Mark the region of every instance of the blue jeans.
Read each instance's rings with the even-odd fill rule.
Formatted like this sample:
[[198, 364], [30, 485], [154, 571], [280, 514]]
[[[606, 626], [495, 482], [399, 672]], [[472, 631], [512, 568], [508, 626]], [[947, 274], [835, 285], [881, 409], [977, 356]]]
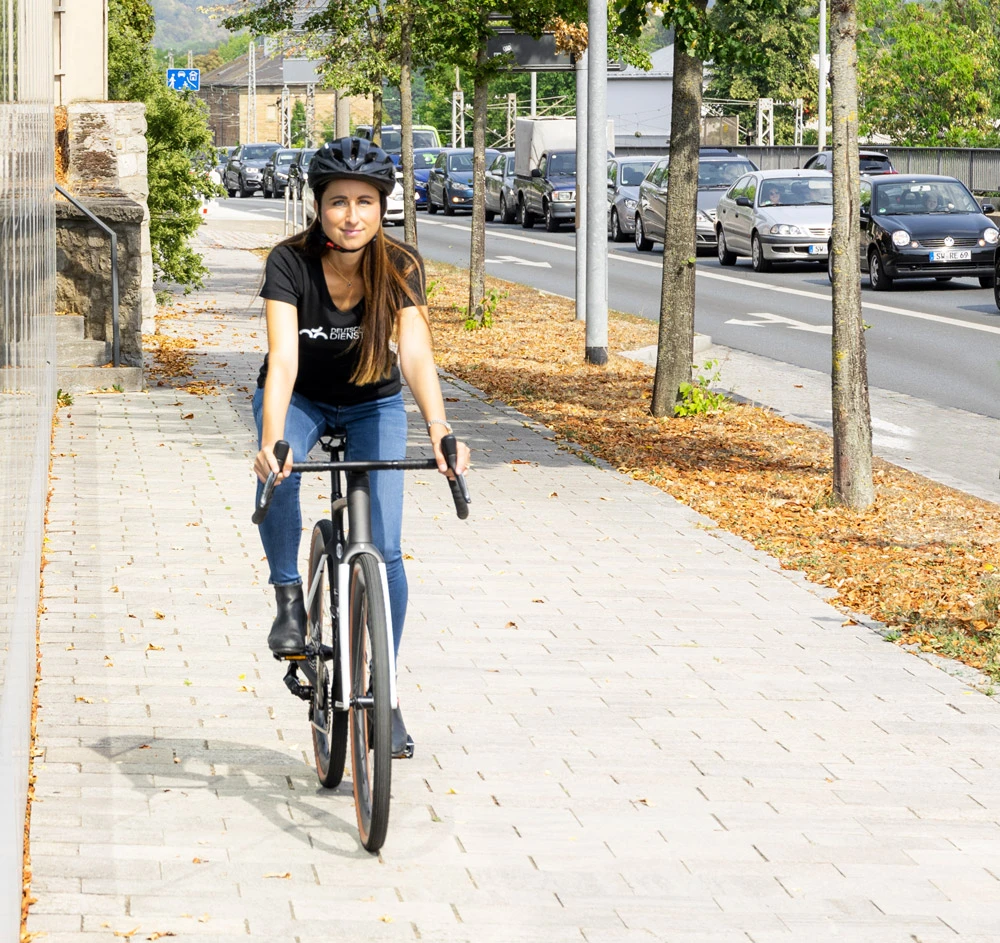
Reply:
[[[334, 428], [347, 430], [345, 460], [387, 460], [405, 458], [407, 431], [406, 415], [401, 393], [353, 406], [335, 406], [314, 402], [294, 392], [285, 419], [284, 438], [291, 445], [293, 461], [304, 461], [322, 434]], [[376, 471], [370, 473], [372, 541], [385, 558], [395, 648], [398, 655], [409, 591], [401, 554], [401, 535], [404, 481], [402, 471]], [[298, 562], [302, 523], [299, 495], [301, 475], [295, 473], [276, 487], [268, 515], [258, 528], [270, 569], [270, 583], [277, 585], [301, 584]], [[263, 390], [257, 389], [253, 398], [253, 411], [260, 445], [263, 416]], [[263, 486], [258, 481], [257, 497]]]

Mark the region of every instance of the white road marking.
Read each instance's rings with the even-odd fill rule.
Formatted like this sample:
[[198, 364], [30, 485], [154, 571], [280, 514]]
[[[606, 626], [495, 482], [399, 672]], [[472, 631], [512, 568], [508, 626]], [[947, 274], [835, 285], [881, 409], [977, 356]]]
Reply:
[[504, 255], [491, 259], [490, 257], [484, 260], [488, 263], [512, 263], [520, 265], [543, 268], [552, 268], [551, 264], [546, 261], [533, 261], [514, 256]]
[[725, 323], [756, 327], [777, 324], [787, 325], [790, 329], [832, 335], [832, 325], [816, 325], [770, 313], [762, 312], [760, 313], [748, 313], [747, 319], [729, 319]]
[[[1000, 335], [1000, 327], [972, 322], [870, 302], [863, 301], [862, 307], [868, 310], [889, 313], [911, 318], [939, 323], [949, 326]], [[827, 294], [731, 276], [697, 267], [696, 272], [699, 277], [738, 284], [744, 289], [751, 288], [771, 291], [830, 302], [832, 297]], [[496, 230], [490, 230], [490, 237], [507, 239], [575, 253], [575, 245], [565, 245], [540, 239], [521, 236]], [[645, 259], [609, 252], [608, 259], [662, 269], [662, 261]], [[426, 225], [450, 227], [468, 233], [470, 227], [449, 223], [424, 221]]]

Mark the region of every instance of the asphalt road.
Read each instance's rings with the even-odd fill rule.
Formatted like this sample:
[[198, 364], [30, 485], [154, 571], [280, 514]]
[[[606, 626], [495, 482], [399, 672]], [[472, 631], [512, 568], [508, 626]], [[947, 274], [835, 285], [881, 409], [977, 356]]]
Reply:
[[[942, 284], [924, 280], [899, 284], [895, 292], [876, 294], [864, 284], [864, 318], [871, 328], [866, 334], [870, 386], [996, 419], [1000, 417], [1000, 317], [991, 290], [979, 288], [975, 279], [958, 279]], [[711, 336], [714, 343], [828, 374], [830, 369], [831, 293], [825, 271], [813, 266], [793, 266], [761, 276], [751, 271], [748, 259], [724, 270], [712, 256], [699, 258], [695, 330]], [[571, 297], [575, 294], [575, 234], [570, 230], [550, 234], [539, 228], [530, 231], [496, 222], [487, 225], [487, 271], [493, 275]], [[659, 310], [662, 249], [640, 254], [631, 243], [609, 244], [609, 296], [615, 309], [656, 320]], [[426, 258], [468, 266], [470, 239], [470, 216], [430, 217], [421, 212], [418, 219], [419, 248]], [[249, 200], [221, 200], [218, 208], [280, 220], [284, 205], [257, 197]]]

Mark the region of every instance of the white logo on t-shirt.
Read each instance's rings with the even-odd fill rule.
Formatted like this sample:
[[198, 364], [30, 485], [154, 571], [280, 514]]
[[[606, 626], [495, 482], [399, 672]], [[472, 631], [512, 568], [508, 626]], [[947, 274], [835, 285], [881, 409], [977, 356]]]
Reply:
[[362, 331], [361, 326], [357, 325], [348, 327], [332, 327], [302, 328], [299, 332], [300, 335], [305, 335], [311, 339], [322, 339], [332, 341], [349, 341], [356, 340], [361, 337]]

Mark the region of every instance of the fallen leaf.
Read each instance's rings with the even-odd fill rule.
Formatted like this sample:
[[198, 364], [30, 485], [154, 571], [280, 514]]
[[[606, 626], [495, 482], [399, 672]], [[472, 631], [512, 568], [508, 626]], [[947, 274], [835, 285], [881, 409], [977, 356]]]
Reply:
[[135, 928], [129, 931], [114, 931], [113, 936], [126, 939], [130, 939], [139, 931], [140, 927], [137, 925]]
[[149, 643], [147, 647], [146, 651], [162, 651], [165, 649], [161, 646], [159, 646], [152, 643]]
[[388, 915], [383, 915], [379, 918], [382, 923], [393, 923], [393, 918]]
[[80, 702], [89, 704], [93, 704], [93, 699], [83, 696], [78, 695], [75, 699], [76, 702]]
[[194, 414], [192, 413], [187, 413], [189, 414], [185, 414], [180, 417], [184, 420], [190, 420], [194, 418]]
[[198, 864], [208, 863], [206, 859], [202, 859], [199, 857], [194, 857], [191, 863]]
[[165, 614], [158, 610], [154, 610], [154, 615], [157, 620], [161, 620], [165, 619]]
[[262, 876], [266, 879], [272, 878], [281, 879], [291, 879], [291, 872], [276, 873], [278, 872], [272, 872], [270, 873], [266, 873]]

